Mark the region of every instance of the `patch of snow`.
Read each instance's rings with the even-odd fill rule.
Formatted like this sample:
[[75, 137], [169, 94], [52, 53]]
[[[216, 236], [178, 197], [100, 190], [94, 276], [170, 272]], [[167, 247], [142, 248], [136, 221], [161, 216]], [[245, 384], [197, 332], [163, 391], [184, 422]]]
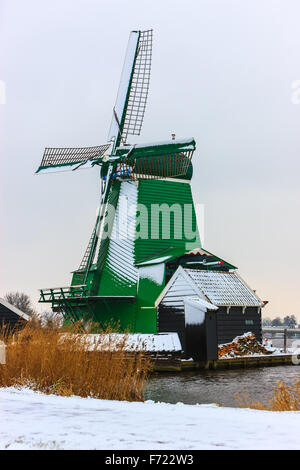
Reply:
[[242, 335], [238, 336], [237, 336], [230, 342], [228, 343], [220, 344], [220, 347], [227, 345], [229, 345], [233, 343], [237, 343], [239, 340], [245, 338], [250, 337], [254, 334], [251, 332], [247, 332]]
[[158, 352], [166, 351], [167, 352], [178, 352], [182, 350], [181, 342], [180, 342], [178, 334], [173, 332], [167, 333], [150, 334], [132, 333], [124, 334], [120, 333], [94, 334], [88, 334], [78, 335], [78, 337], [89, 350], [116, 350], [121, 348], [127, 351], [135, 351]]
[[164, 272], [165, 274], [164, 268], [165, 270], [164, 264], [155, 264], [145, 267], [140, 267], [139, 270], [139, 274], [140, 278], [145, 278], [149, 279], [158, 285], [163, 285], [164, 279]]
[[185, 303], [192, 305], [193, 305], [198, 308], [204, 310], [202, 311], [211, 310], [218, 310], [218, 307], [209, 302], [205, 301], [205, 300], [198, 297], [187, 297], [189, 298], [185, 298]]
[[140, 266], [148, 265], [157, 264], [161, 263], [170, 259], [173, 255], [169, 254], [171, 255], [156, 258], [152, 258], [151, 260], [143, 262], [138, 263], [137, 265]]
[[146, 449], [161, 450], [230, 449], [234, 450], [247, 449], [299, 449], [300, 419], [300, 412], [277, 412], [221, 407], [214, 405], [195, 405], [156, 403], [149, 401], [144, 403], [101, 400], [86, 398], [45, 395], [24, 389], [2, 388], [0, 392], [0, 409], [1, 417], [0, 440], [0, 449], [90, 449], [121, 450]]
[[202, 324], [205, 320], [205, 314], [207, 310], [216, 310], [219, 308], [212, 304], [203, 300], [199, 298], [188, 298], [184, 299], [185, 307], [185, 325], [198, 325]]
[[199, 306], [194, 303], [186, 301], [185, 302], [185, 324], [188, 325], [200, 325], [204, 323], [205, 319], [206, 308], [204, 306], [200, 305]]
[[166, 146], [171, 145], [184, 145], [186, 146], [186, 150], [193, 150], [195, 145], [195, 142], [193, 137], [189, 137], [191, 138], [180, 139], [170, 140], [160, 141], [156, 141], [148, 143], [139, 144], [135, 145], [136, 150], [137, 149], [141, 149], [145, 147], [154, 147], [166, 145]]
[[272, 355], [288, 355], [299, 354], [299, 350], [298, 350], [294, 348], [287, 348], [285, 353], [283, 348], [267, 347], [266, 348], [267, 350], [272, 352]]

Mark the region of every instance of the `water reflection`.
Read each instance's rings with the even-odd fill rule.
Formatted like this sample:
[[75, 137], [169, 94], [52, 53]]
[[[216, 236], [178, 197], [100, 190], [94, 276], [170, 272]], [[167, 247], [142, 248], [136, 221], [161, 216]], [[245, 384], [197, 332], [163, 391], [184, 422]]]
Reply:
[[297, 376], [300, 380], [300, 367], [294, 366], [276, 366], [251, 369], [223, 370], [215, 371], [193, 371], [174, 374], [170, 373], [152, 375], [144, 395], [145, 399], [164, 402], [173, 403], [181, 402], [187, 404], [218, 403], [225, 406], [237, 406], [237, 402], [234, 398], [234, 393], [241, 393], [245, 391], [254, 399], [265, 401], [270, 394], [277, 380], [282, 380], [291, 383]]

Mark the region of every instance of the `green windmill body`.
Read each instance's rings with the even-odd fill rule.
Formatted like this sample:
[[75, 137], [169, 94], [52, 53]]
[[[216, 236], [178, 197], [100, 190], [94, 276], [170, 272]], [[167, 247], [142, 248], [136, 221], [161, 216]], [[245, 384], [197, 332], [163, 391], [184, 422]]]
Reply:
[[176, 140], [140, 145], [127, 144], [128, 135], [140, 135], [149, 87], [152, 51], [152, 30], [131, 32], [109, 135], [109, 143], [100, 146], [84, 148], [46, 148], [42, 161], [37, 173], [100, 166], [101, 176], [101, 199], [95, 225], [87, 248], [79, 268], [74, 271], [70, 288], [42, 289], [40, 302], [50, 302], [53, 309], [61, 311], [68, 321], [91, 320], [102, 325], [112, 321], [120, 324], [121, 328], [135, 332], [156, 333], [157, 326], [155, 302], [171, 275], [179, 265], [191, 264], [202, 269], [216, 269], [227, 270], [234, 267], [201, 249], [190, 183], [192, 176], [192, 156], [196, 146], [194, 139]]

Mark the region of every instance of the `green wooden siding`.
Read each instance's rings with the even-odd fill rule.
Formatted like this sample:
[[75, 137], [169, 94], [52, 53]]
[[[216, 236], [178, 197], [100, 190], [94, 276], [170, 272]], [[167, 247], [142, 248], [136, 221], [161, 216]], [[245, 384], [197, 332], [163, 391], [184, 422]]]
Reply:
[[[177, 256], [184, 253], [192, 248], [201, 246], [198, 230], [190, 185], [182, 182], [163, 180], [139, 180], [138, 204], [143, 204], [147, 209], [147, 214], [142, 211], [137, 214], [137, 232], [141, 231], [141, 224], [144, 224], [142, 230], [144, 231], [146, 226], [148, 238], [137, 238], [135, 245], [135, 255], [136, 263], [140, 263], [153, 257], [161, 257], [165, 255], [170, 255], [175, 251]], [[192, 239], [188, 239], [185, 233], [184, 226], [184, 210], [186, 213], [186, 225], [190, 227], [195, 233]], [[170, 232], [168, 233], [168, 219], [170, 222]], [[189, 206], [190, 212], [190, 216], [188, 211], [187, 206]], [[157, 212], [161, 210], [158, 217]], [[177, 212], [174, 205], [177, 205]], [[163, 210], [166, 210], [164, 217]], [[181, 209], [181, 218], [179, 215]]]

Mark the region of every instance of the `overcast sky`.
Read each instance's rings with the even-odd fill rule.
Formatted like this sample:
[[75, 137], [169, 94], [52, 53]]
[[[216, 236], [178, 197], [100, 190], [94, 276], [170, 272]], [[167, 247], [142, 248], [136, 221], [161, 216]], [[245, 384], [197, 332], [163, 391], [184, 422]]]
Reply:
[[151, 0], [42, 0], [0, 0], [0, 99], [3, 103], [3, 83], [6, 87], [6, 103], [0, 105], [1, 274], [0, 296], [11, 290], [25, 291], [37, 302], [38, 288], [69, 285], [71, 272], [79, 264], [93, 225], [98, 202], [99, 176], [97, 169], [67, 173], [34, 176], [45, 146], [92, 146], [106, 142], [129, 33], [133, 29], [154, 29], [153, 63], [149, 98], [142, 135], [135, 142], [169, 139], [172, 131], [179, 138], [194, 136], [198, 145], [194, 158], [193, 187], [195, 202], [205, 204], [205, 248], [239, 267], [239, 272], [263, 299], [270, 300], [264, 316], [295, 314], [300, 322], [299, 270], [300, 194], [300, 106], [293, 96], [292, 83], [300, 79], [299, 0]]

